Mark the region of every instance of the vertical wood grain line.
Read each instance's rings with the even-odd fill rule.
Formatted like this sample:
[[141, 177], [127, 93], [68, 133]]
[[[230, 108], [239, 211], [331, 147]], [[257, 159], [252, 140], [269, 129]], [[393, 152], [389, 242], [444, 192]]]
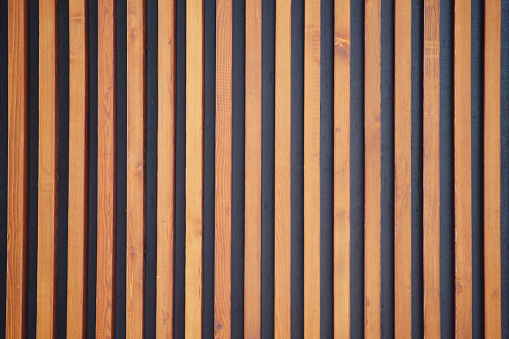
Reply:
[[158, 173], [157, 188], [157, 266], [156, 289], [156, 338], [173, 338], [174, 290], [174, 266], [175, 188], [175, 117], [176, 65], [175, 42], [175, 0], [158, 0], [158, 146], [157, 169]]
[[40, 0], [39, 5], [39, 154], [38, 199], [38, 245], [37, 278], [37, 317], [36, 332], [38, 338], [54, 338], [56, 329], [56, 284], [57, 208], [57, 181], [58, 113], [58, 63], [57, 59], [58, 53], [57, 36], [58, 32], [57, 11], [57, 0]]
[[202, 334], [202, 309], [203, 291], [202, 287], [203, 279], [202, 256], [203, 250], [203, 121], [204, 75], [204, 13], [203, 0], [188, 0], [186, 10], [186, 225], [185, 304], [185, 338], [199, 338]]
[[9, 0], [8, 5], [8, 160], [7, 227], [7, 267], [6, 290], [6, 338], [24, 338], [26, 334], [27, 296], [27, 279], [28, 199], [28, 161], [29, 147], [28, 136], [29, 99], [28, 84], [29, 80], [28, 67], [28, 5], [26, 0]]
[[335, 0], [334, 39], [334, 338], [350, 338], [350, 333], [350, 199], [350, 47], [351, 43], [350, 34], [350, 0]]
[[116, 238], [116, 48], [115, 20], [116, 14], [116, 5], [115, 0], [98, 0], [98, 129], [97, 192], [97, 275], [96, 298], [96, 338], [113, 338], [115, 325], [115, 260]]
[[364, 318], [366, 338], [378, 338], [381, 334], [381, 258], [381, 130], [381, 0], [366, 0], [365, 5], [365, 141], [365, 252], [365, 310]]
[[321, 9], [320, 2], [313, 0], [305, 0], [304, 83], [304, 337], [309, 338], [320, 338], [320, 333], [320, 69]]
[[68, 263], [67, 302], [67, 338], [86, 338], [87, 262], [88, 220], [88, 85], [88, 31], [87, 0], [70, 0], [69, 5], [69, 186], [68, 227], [68, 258], [72, 258]]
[[274, 226], [275, 233], [274, 290], [274, 335], [275, 339], [290, 338], [291, 332], [291, 0], [281, 0], [276, 2], [275, 40], [275, 176], [274, 211], [275, 215]]
[[440, 0], [424, 0], [424, 21], [423, 96], [423, 256], [424, 320], [424, 336], [431, 338], [440, 337], [440, 220]]
[[244, 335], [245, 339], [261, 338], [261, 219], [262, 133], [262, 0], [254, 0], [246, 2], [246, 42], [245, 117], [245, 254], [244, 299]]
[[411, 15], [412, 11], [411, 1], [403, 0], [396, 0], [395, 7], [395, 34], [394, 59], [395, 75], [394, 82], [395, 88], [394, 109], [395, 179], [394, 188], [395, 200], [394, 239], [395, 277], [394, 281], [395, 295], [395, 337], [400, 338], [410, 338], [412, 334], [411, 265], [412, 256], [411, 245], [412, 231], [411, 226]]
[[454, 161], [455, 203], [455, 320], [456, 338], [469, 338], [472, 334], [472, 273], [471, 234], [472, 228], [471, 179], [471, 0], [455, 1], [454, 21]]
[[485, 334], [487, 338], [501, 338], [501, 240], [500, 236], [501, 232], [500, 206], [501, 202], [501, 139], [500, 110], [501, 94], [500, 90], [501, 80], [501, 0], [485, 1], [485, 57], [484, 72], [485, 76], [484, 85], [484, 206], [484, 258], [485, 270], [484, 274], [485, 296]]

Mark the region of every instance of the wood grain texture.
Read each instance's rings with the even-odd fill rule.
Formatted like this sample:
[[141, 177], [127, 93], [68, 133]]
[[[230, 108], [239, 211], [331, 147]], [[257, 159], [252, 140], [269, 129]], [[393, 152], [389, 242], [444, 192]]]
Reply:
[[98, 123], [97, 196], [97, 276], [96, 299], [96, 338], [113, 338], [115, 325], [115, 260], [116, 238], [116, 69], [115, 0], [98, 0]]
[[334, 18], [334, 338], [350, 338], [350, 206], [350, 79], [350, 47], [351, 43], [350, 34], [350, 0], [335, 0]]
[[28, 166], [29, 146], [28, 137], [29, 98], [28, 85], [29, 74], [28, 61], [28, 6], [27, 1], [9, 0], [8, 5], [8, 153], [7, 234], [7, 266], [6, 289], [6, 338], [24, 338], [26, 334], [27, 296], [27, 272], [28, 207]]
[[484, 260], [485, 314], [485, 337], [490, 338], [501, 338], [501, 322], [502, 318], [501, 311], [501, 221], [500, 217], [501, 211], [500, 207], [501, 201], [501, 138], [500, 111], [501, 95], [500, 89], [501, 79], [501, 0], [485, 1], [485, 34], [484, 45], [485, 49], [484, 80]]
[[455, 324], [456, 338], [470, 338], [472, 334], [472, 275], [471, 232], [472, 228], [471, 177], [471, 0], [455, 1], [454, 22], [454, 150], [455, 213]]
[[274, 212], [275, 216], [274, 224], [275, 234], [274, 291], [274, 335], [275, 339], [290, 338], [291, 330], [291, 0], [281, 0], [276, 2], [275, 43], [275, 200]]
[[40, 0], [39, 5], [39, 150], [38, 205], [38, 245], [37, 278], [37, 317], [36, 332], [38, 338], [54, 338], [56, 331], [56, 279], [57, 223], [57, 179], [58, 173], [57, 169], [58, 119], [58, 84], [57, 80], [58, 74], [58, 50], [57, 39], [58, 33], [57, 4], [56, 0]]
[[246, 47], [245, 120], [245, 256], [244, 285], [244, 335], [245, 339], [261, 338], [261, 219], [262, 141], [262, 0], [254, 0], [246, 2]]
[[216, 4], [216, 116], [215, 175], [215, 243], [214, 324], [215, 338], [230, 338], [231, 334], [231, 232], [232, 192], [232, 0], [219, 0]]
[[174, 268], [175, 186], [175, 115], [176, 65], [175, 42], [175, 0], [158, 0], [158, 151], [157, 210], [157, 266], [156, 289], [156, 338], [173, 338], [174, 290]]
[[365, 228], [365, 306], [364, 317], [366, 338], [378, 338], [381, 334], [381, 309], [380, 305], [381, 299], [381, 202], [381, 78], [381, 0], [366, 0], [365, 5], [365, 130]]
[[68, 231], [68, 257], [73, 259], [68, 261], [67, 304], [67, 338], [86, 338], [87, 272], [88, 211], [88, 72], [88, 31], [87, 0], [70, 0], [69, 5], [69, 176]]
[[412, 11], [411, 1], [403, 0], [395, 0], [395, 29], [394, 64], [395, 68], [394, 83], [395, 90], [394, 105], [394, 145], [395, 149], [394, 188], [395, 199], [394, 214], [394, 243], [395, 277], [394, 281], [395, 295], [395, 338], [410, 338], [412, 334], [412, 314], [411, 263], [412, 259], [411, 242], [412, 238], [411, 219], [411, 101], [411, 18]]
[[440, 92], [440, 0], [424, 0], [424, 34], [423, 109], [423, 247], [424, 311], [424, 336], [431, 338], [440, 338], [440, 220]]
[[204, 31], [203, 0], [188, 0], [186, 10], [186, 243], [185, 286], [185, 338], [199, 338], [202, 334], [202, 302], [203, 270], [202, 266], [203, 244], [203, 116], [204, 81]]
[[320, 54], [321, 6], [319, 1], [311, 0], [305, 0], [305, 16], [304, 67], [304, 337], [309, 338], [320, 338], [320, 333]]

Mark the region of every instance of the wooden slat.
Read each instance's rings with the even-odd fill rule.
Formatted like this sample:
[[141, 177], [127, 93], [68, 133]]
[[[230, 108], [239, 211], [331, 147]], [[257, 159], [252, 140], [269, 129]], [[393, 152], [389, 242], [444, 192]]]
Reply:
[[7, 269], [6, 292], [6, 338], [24, 338], [26, 334], [27, 296], [27, 281], [28, 195], [28, 156], [29, 152], [28, 131], [29, 102], [28, 85], [28, 5], [26, 0], [9, 0], [8, 5], [8, 189], [7, 202], [8, 206], [7, 225]]
[[350, 338], [350, 333], [350, 46], [351, 42], [350, 35], [350, 0], [335, 0], [334, 47], [334, 338]]
[[275, 338], [289, 338], [291, 331], [291, 0], [281, 0], [276, 2], [275, 43], [275, 179], [275, 222], [274, 226], [275, 230], [274, 307], [274, 330]]
[[146, 19], [145, 10], [146, 2], [142, 0], [127, 0], [127, 141], [127, 227], [126, 238], [127, 242], [126, 265], [126, 338], [142, 338], [144, 327], [144, 281], [145, 273], [144, 269], [145, 237], [145, 181], [146, 169], [145, 165], [146, 119], [146, 74], [145, 70], [146, 42]]
[[215, 338], [230, 338], [231, 334], [231, 251], [232, 171], [232, 34], [232, 0], [219, 0], [216, 4], [216, 129], [215, 162], [215, 248], [214, 325]]
[[173, 305], [174, 281], [174, 247], [175, 183], [175, 92], [176, 88], [175, 35], [175, 0], [158, 0], [158, 148], [157, 213], [157, 268], [156, 287], [157, 291], [156, 304], [156, 338], [173, 338], [173, 317], [174, 309]]
[[455, 304], [456, 315], [455, 320], [456, 338], [469, 338], [472, 334], [472, 265], [471, 242], [472, 213], [471, 194], [471, 0], [455, 1], [454, 22], [454, 143], [454, 151], [455, 163], [454, 170], [455, 192]]
[[381, 334], [380, 304], [381, 290], [381, 250], [380, 246], [381, 234], [381, 108], [381, 0], [368, 0], [365, 5], [365, 208], [365, 313], [365, 337], [379, 338]]
[[96, 338], [114, 338], [115, 282], [116, 212], [116, 79], [115, 20], [115, 0], [98, 0], [98, 126], [97, 211], [97, 275], [96, 308]]
[[304, 57], [304, 337], [309, 338], [320, 338], [320, 333], [320, 195], [320, 51], [320, 22], [321, 6], [319, 1], [311, 0], [305, 0], [305, 34]]
[[245, 338], [260, 338], [261, 334], [261, 188], [262, 134], [262, 0], [246, 1], [246, 61], [245, 106], [245, 233], [244, 320]]
[[410, 338], [412, 334], [411, 275], [411, 261], [412, 257], [411, 246], [411, 108], [411, 18], [412, 11], [411, 1], [401, 0], [395, 0], [395, 58], [394, 62], [395, 68], [394, 82], [395, 86], [394, 111], [395, 175], [394, 191], [395, 195], [394, 255], [395, 263], [395, 335], [398, 338]]
[[87, 262], [88, 216], [88, 77], [87, 0], [70, 0], [69, 5], [69, 184], [68, 227], [68, 258], [72, 258], [68, 263], [67, 314], [67, 338], [86, 338], [86, 310], [87, 290], [86, 286]]
[[186, 235], [185, 300], [185, 338], [199, 338], [202, 334], [202, 292], [203, 272], [202, 265], [203, 241], [203, 127], [204, 68], [203, 64], [204, 58], [203, 52], [204, 44], [203, 0], [188, 0], [186, 10]]
[[485, 290], [485, 334], [487, 338], [501, 338], [501, 240], [500, 236], [501, 228], [500, 210], [501, 198], [501, 140], [500, 109], [501, 95], [500, 91], [501, 63], [501, 0], [485, 1], [485, 59], [484, 70], [485, 74], [484, 103], [484, 228], [484, 254], [485, 274], [484, 278]]
[[56, 271], [57, 219], [57, 177], [58, 109], [58, 86], [57, 82], [58, 70], [57, 58], [58, 52], [57, 37], [58, 33], [57, 18], [57, 0], [43, 1], [39, 2], [39, 152], [38, 205], [38, 249], [37, 284], [37, 319], [36, 330], [38, 338], [53, 338], [56, 330], [55, 308], [56, 304]]
[[424, 290], [424, 333], [427, 338], [440, 338], [440, 151], [439, 147], [440, 137], [440, 11], [440, 0], [425, 0], [424, 5], [424, 58], [423, 87], [423, 268]]

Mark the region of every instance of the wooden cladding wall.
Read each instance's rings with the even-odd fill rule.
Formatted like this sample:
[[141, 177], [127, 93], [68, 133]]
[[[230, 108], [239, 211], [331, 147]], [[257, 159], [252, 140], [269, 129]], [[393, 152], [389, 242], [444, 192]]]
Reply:
[[504, 338], [509, 336], [509, 0], [321, 0], [127, 0], [0, 0], [0, 288], [0, 332], [8, 337], [127, 338], [304, 338], [384, 337]]

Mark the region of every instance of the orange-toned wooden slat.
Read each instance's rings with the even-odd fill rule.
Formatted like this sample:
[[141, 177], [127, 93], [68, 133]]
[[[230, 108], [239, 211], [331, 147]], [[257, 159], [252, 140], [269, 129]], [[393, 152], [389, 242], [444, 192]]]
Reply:
[[274, 304], [274, 332], [275, 338], [289, 338], [291, 331], [291, 0], [281, 0], [276, 2], [275, 43], [275, 154], [275, 235]]
[[86, 338], [86, 302], [87, 290], [86, 286], [87, 262], [88, 214], [88, 73], [87, 50], [88, 44], [87, 33], [87, 0], [70, 0], [69, 5], [69, 186], [68, 227], [68, 258], [72, 258], [68, 263], [67, 314], [67, 338]]
[[368, 0], [365, 4], [365, 208], [365, 287], [365, 336], [377, 338], [381, 335], [380, 303], [381, 291], [381, 250], [380, 246], [381, 234], [381, 102], [381, 0]]
[[115, 0], [98, 0], [98, 127], [97, 210], [97, 275], [96, 308], [96, 338], [114, 338], [115, 284], [116, 212], [116, 84], [115, 15]]
[[28, 84], [28, 5], [26, 0], [9, 0], [8, 5], [8, 193], [7, 200], [8, 208], [7, 237], [6, 324], [6, 338], [24, 338], [26, 334], [27, 294], [27, 273], [28, 201], [28, 113], [29, 103]]
[[202, 293], [203, 271], [202, 266], [203, 244], [203, 120], [204, 78], [204, 41], [203, 0], [188, 0], [186, 10], [186, 154], [186, 231], [185, 298], [185, 338], [199, 338], [202, 334]]
[[55, 311], [56, 301], [56, 264], [57, 210], [57, 173], [58, 113], [57, 75], [58, 71], [57, 56], [57, 37], [58, 33], [57, 18], [57, 0], [41, 1], [39, 5], [39, 157], [38, 200], [38, 246], [37, 281], [37, 319], [36, 330], [38, 338], [51, 338], [55, 337], [56, 323]]
[[158, 0], [158, 148], [157, 213], [157, 270], [156, 287], [157, 291], [156, 304], [156, 338], [173, 338], [173, 315], [174, 309], [173, 305], [174, 281], [174, 229], [175, 199], [175, 89], [176, 79], [175, 46], [175, 0]]
[[394, 111], [395, 165], [395, 181], [394, 185], [395, 201], [394, 249], [395, 267], [395, 334], [396, 338], [410, 338], [412, 333], [411, 311], [412, 307], [411, 302], [411, 182], [411, 28], [411, 1], [401, 0], [395, 0], [395, 75], [394, 82], [395, 86]]
[[304, 59], [304, 337], [309, 338], [320, 338], [320, 333], [320, 56], [321, 6], [319, 1], [311, 0], [305, 0], [305, 32]]
[[145, 0], [127, 0], [127, 29], [128, 33], [127, 40], [127, 227], [126, 238], [127, 242], [126, 265], [126, 338], [142, 338], [144, 327], [144, 288], [145, 216], [145, 164], [146, 86], [145, 60], [146, 42], [146, 27]]
[[215, 162], [215, 254], [214, 315], [214, 326], [215, 338], [230, 338], [231, 334], [231, 229], [232, 149], [232, 21], [232, 0], [219, 0], [216, 4], [216, 129]]
[[244, 318], [245, 338], [260, 338], [261, 334], [261, 189], [262, 129], [262, 0], [246, 1], [246, 56], [245, 111], [245, 255]]
[[334, 338], [350, 338], [350, 333], [350, 42], [350, 0], [335, 0], [334, 47]]
[[501, 338], [501, 240], [500, 236], [501, 228], [500, 210], [501, 196], [501, 182], [500, 105], [501, 99], [500, 95], [501, 57], [501, 0], [485, 1], [485, 59], [484, 70], [485, 74], [484, 103], [484, 228], [484, 252], [485, 274], [484, 278], [485, 290], [485, 334], [487, 338]]
[[440, 0], [424, 0], [424, 56], [423, 87], [423, 268], [424, 290], [424, 336], [431, 338], [440, 338], [440, 188], [440, 151], [439, 147], [440, 131], [440, 6]]
[[471, 0], [455, 1], [454, 22], [454, 143], [454, 153], [455, 161], [454, 172], [455, 194], [455, 322], [456, 338], [469, 338], [472, 334], [472, 269], [471, 236], [472, 219], [471, 212], [471, 86]]

